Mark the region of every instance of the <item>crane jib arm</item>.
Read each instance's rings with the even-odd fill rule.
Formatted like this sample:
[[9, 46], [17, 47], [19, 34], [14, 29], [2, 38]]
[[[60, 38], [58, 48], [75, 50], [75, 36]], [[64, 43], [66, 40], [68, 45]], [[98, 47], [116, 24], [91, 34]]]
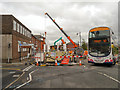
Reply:
[[64, 29], [60, 27], [55, 21], [55, 19], [54, 21], [48, 13], [45, 13], [45, 15], [47, 15], [55, 24], [61, 31], [68, 39], [74, 46], [74, 47], [78, 47], [77, 46], [70, 37], [71, 36], [69, 36], [62, 30]]
[[62, 38], [61, 40], [64, 45], [65, 43], [63, 39]]

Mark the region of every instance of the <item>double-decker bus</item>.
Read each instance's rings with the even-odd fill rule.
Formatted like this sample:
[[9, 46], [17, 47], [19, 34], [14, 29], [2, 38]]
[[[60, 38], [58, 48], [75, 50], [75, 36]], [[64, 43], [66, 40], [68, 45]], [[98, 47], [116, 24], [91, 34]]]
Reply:
[[113, 43], [112, 36], [113, 33], [109, 27], [96, 27], [92, 28], [89, 32], [88, 41], [88, 63], [96, 63], [94, 64], [99, 63], [105, 63], [111, 65], [115, 65], [116, 61], [114, 57], [113, 47]]

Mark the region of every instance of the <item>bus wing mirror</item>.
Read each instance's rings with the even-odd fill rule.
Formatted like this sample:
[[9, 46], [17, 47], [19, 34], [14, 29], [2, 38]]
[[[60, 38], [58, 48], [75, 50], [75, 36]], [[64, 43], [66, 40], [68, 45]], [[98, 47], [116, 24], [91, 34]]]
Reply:
[[114, 32], [111, 33], [114, 34]]
[[114, 46], [115, 45], [111, 44], [111, 47], [114, 48]]

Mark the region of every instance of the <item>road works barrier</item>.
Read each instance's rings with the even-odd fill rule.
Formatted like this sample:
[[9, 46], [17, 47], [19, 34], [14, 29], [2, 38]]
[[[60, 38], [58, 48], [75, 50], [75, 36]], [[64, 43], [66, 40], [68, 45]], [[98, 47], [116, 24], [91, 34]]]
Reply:
[[[82, 58], [84, 56], [58, 56], [54, 57], [57, 59], [58, 58], [67, 58], [74, 57], [78, 57]], [[35, 56], [31, 57], [36, 59], [34, 60], [38, 60], [37, 61], [41, 58], [39, 57], [33, 57]]]
[[56, 58], [65, 58], [76, 57], [81, 57], [82, 58], [84, 56], [80, 56], [76, 55], [78, 56], [56, 56]]
[[[55, 56], [55, 61], [53, 63], [55, 64], [49, 64], [51, 63], [47, 64], [43, 64], [43, 66], [54, 66], [65, 65], [69, 65], [70, 64], [71, 66], [72, 62], [69, 60], [72, 58], [78, 58], [78, 62], [77, 60], [76, 65], [77, 65], [81, 66], [82, 64], [80, 57], [81, 58], [84, 56], [80, 56], [76, 55], [78, 56]], [[32, 57], [35, 58], [36, 62], [37, 67], [38, 66], [41, 66], [42, 64], [41, 65], [39, 64], [40, 60], [39, 61], [40, 57]], [[61, 63], [58, 63], [58, 60], [56, 59], [61, 58]], [[73, 61], [74, 61], [74, 60], [73, 59]]]

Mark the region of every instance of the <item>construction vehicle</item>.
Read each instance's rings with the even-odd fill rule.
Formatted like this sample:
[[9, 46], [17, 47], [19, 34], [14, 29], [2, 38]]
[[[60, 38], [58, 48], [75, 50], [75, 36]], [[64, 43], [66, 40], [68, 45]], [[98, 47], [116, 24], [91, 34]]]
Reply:
[[77, 48], [77, 46], [70, 37], [70, 36], [67, 35], [63, 30], [63, 28], [62, 28], [56, 23], [54, 19], [52, 19], [52, 17], [47, 13], [44, 14], [47, 15], [54, 23], [60, 30], [67, 38], [74, 46], [74, 48]]
[[[67, 38], [74, 46], [74, 54], [79, 55], [83, 55], [84, 51], [82, 48], [78, 47], [75, 43], [70, 37], [71, 36], [69, 36], [62, 30], [64, 29], [60, 27], [55, 21], [55, 19], [51, 19], [53, 18], [47, 13], [44, 14], [47, 15], [53, 22], [60, 30]], [[67, 61], [68, 61], [68, 60], [67, 59]]]
[[[61, 36], [59, 39], [54, 42], [54, 49], [55, 47], [57, 42], [61, 40], [63, 45], [64, 48], [64, 44], [66, 47], [65, 42], [62, 38]], [[65, 48], [64, 49], [63, 47], [64, 51], [66, 51]]]
[[54, 49], [56, 44], [56, 43], [61, 40], [64, 45], [65, 43], [64, 41], [61, 36], [59, 39], [54, 42]]

